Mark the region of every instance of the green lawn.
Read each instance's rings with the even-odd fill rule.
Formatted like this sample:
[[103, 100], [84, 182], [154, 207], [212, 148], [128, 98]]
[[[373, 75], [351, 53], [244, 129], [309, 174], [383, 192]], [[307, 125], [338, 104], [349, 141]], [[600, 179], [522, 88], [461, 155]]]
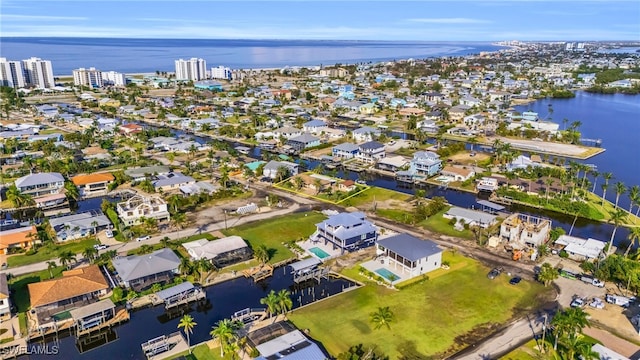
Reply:
[[[451, 270], [437, 270], [429, 274], [429, 279], [405, 287], [399, 291], [368, 283], [363, 287], [292, 312], [289, 317], [300, 329], [310, 329], [310, 335], [323, 344], [330, 354], [337, 355], [353, 345], [362, 343], [366, 346], [375, 345], [393, 360], [413, 347], [417, 353], [442, 358], [444, 353], [451, 353], [467, 346], [459, 340], [476, 328], [491, 324], [504, 323], [512, 317], [516, 309], [532, 308], [537, 302], [537, 295], [545, 289], [539, 284], [525, 281], [516, 286], [508, 284], [509, 277], [503, 275], [494, 280], [489, 280], [485, 274], [490, 270], [474, 260], [446, 252], [444, 260], [450, 262]], [[390, 330], [383, 328], [376, 331], [370, 324], [370, 313], [386, 305], [396, 315]], [[476, 333], [466, 338], [472, 341], [485, 334]], [[351, 275], [353, 268], [346, 271]]]
[[449, 223], [450, 220], [443, 217], [443, 215], [450, 208], [447, 208], [423, 221], [417, 224], [431, 231], [442, 234], [452, 236], [464, 238], [469, 239], [473, 239], [473, 234], [470, 230], [466, 229], [462, 231], [458, 231], [451, 225]]
[[[42, 281], [50, 279], [50, 274], [48, 270], [43, 270], [41, 271], [22, 275], [9, 279], [9, 285], [12, 295], [12, 299], [19, 313], [28, 311], [30, 305], [30, 301], [27, 286], [28, 284]], [[62, 271], [66, 268], [59, 266], [52, 270], [53, 277], [58, 277], [62, 275]]]
[[49, 260], [53, 259], [57, 260], [58, 254], [64, 251], [70, 251], [75, 254], [82, 253], [87, 247], [91, 247], [99, 242], [94, 238], [90, 238], [81, 240], [75, 240], [62, 243], [50, 244], [45, 245], [39, 248], [35, 254], [31, 255], [12, 255], [7, 258], [8, 267], [14, 267], [26, 265]]
[[318, 212], [307, 212], [305, 213], [299, 213], [273, 218], [257, 222], [245, 224], [222, 231], [226, 236], [236, 235], [240, 236], [247, 241], [252, 248], [260, 244], [263, 244], [273, 251], [270, 263], [276, 263], [287, 259], [293, 257], [293, 253], [285, 246], [286, 242], [298, 240], [310, 236], [316, 229], [315, 224], [323, 221], [326, 217], [322, 214]]
[[387, 200], [392, 199], [400, 201], [408, 201], [413, 196], [395, 191], [377, 187], [371, 187], [366, 190], [351, 198], [343, 202], [342, 205], [349, 206], [359, 207], [360, 206], [373, 205], [373, 201], [380, 202]]
[[218, 348], [211, 349], [205, 344], [201, 344], [192, 349], [192, 354], [189, 356], [188, 351], [178, 354], [170, 359], [177, 359], [183, 357], [188, 360], [224, 360], [232, 358], [228, 354], [224, 358], [220, 356], [220, 349]]

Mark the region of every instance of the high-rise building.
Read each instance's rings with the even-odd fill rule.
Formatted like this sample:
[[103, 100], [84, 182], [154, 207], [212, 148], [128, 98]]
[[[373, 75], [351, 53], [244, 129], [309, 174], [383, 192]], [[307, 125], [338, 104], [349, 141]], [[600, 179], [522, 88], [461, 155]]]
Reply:
[[55, 85], [51, 61], [33, 57], [32, 58], [24, 60], [22, 62], [24, 70], [26, 84], [38, 88], [53, 88]]
[[204, 59], [196, 58], [192, 58], [188, 60], [180, 59], [175, 61], [176, 75], [176, 80], [190, 80], [195, 81], [202, 80], [206, 78], [206, 62]]
[[231, 80], [232, 78], [232, 72], [230, 68], [226, 67], [225, 67], [221, 65], [221, 66], [211, 68], [211, 78], [214, 79], [220, 79]]
[[92, 67], [88, 69], [82, 68], [73, 70], [74, 85], [79, 86], [88, 86], [94, 88], [99, 88], [103, 87], [103, 77], [101, 71]]
[[126, 86], [126, 78], [125, 74], [113, 71], [108, 71], [110, 72], [103, 72], [102, 75], [103, 81], [105, 85], [110, 85], [120, 87], [122, 86]]
[[5, 86], [16, 88], [24, 88], [25, 86], [24, 72], [20, 61], [9, 61], [5, 58], [0, 58], [0, 85]]

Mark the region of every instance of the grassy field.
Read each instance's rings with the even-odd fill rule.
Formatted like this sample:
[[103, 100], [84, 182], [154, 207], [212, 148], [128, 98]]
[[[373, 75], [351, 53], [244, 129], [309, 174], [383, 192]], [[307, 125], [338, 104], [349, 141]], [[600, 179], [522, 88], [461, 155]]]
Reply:
[[443, 217], [444, 213], [449, 209], [447, 208], [423, 221], [419, 225], [431, 231], [442, 234], [452, 236], [464, 238], [469, 239], [473, 239], [473, 234], [470, 230], [466, 229], [462, 231], [455, 230], [453, 226], [449, 224], [449, 220]]
[[[50, 279], [50, 274], [48, 270], [43, 270], [41, 271], [18, 276], [9, 280], [9, 284], [13, 302], [16, 307], [18, 312], [26, 312], [30, 306], [29, 294], [27, 288], [27, 284], [43, 281]], [[59, 266], [52, 270], [53, 277], [60, 277], [65, 268], [60, 266]]]
[[[415, 354], [434, 355], [439, 358], [446, 352], [456, 351], [466, 346], [464, 339], [472, 341], [485, 334], [487, 326], [503, 323], [512, 317], [517, 310], [535, 306], [537, 297], [544, 289], [540, 284], [524, 281], [516, 286], [508, 284], [509, 277], [503, 275], [494, 280], [487, 279], [486, 274], [490, 270], [474, 260], [447, 252], [443, 259], [451, 264], [451, 270], [437, 270], [429, 274], [429, 280], [415, 283], [398, 291], [369, 283], [361, 288], [295, 311], [289, 317], [299, 328], [310, 329], [311, 336], [322, 343], [332, 355], [336, 355], [359, 343], [369, 346], [375, 345], [393, 359], [412, 350]], [[388, 306], [395, 316], [390, 330], [383, 328], [375, 330], [370, 323], [370, 314], [378, 308]], [[353, 268], [347, 271], [350, 275], [354, 272]]]
[[40, 247], [34, 255], [12, 255], [7, 258], [8, 267], [14, 267], [26, 265], [49, 260], [56, 259], [61, 252], [66, 251], [70, 251], [75, 254], [80, 253], [89, 247], [91, 247], [99, 242], [94, 238], [89, 238], [87, 239], [70, 241], [59, 244], [50, 244]]
[[190, 356], [187, 351], [178, 354], [170, 359], [175, 359], [200, 360], [221, 360], [230, 359], [230, 356], [220, 357], [220, 350], [218, 346], [218, 348], [210, 349], [206, 344], [202, 344], [197, 346], [192, 349], [192, 353]]
[[385, 201], [391, 199], [399, 201], [406, 201], [411, 199], [411, 195], [402, 193], [395, 191], [381, 188], [377, 187], [370, 187], [370, 188], [347, 200], [341, 203], [346, 206], [362, 207], [360, 206], [372, 205], [374, 201], [379, 202]]
[[293, 257], [293, 253], [285, 246], [286, 242], [294, 240], [294, 241], [310, 236], [316, 229], [315, 224], [323, 221], [326, 217], [320, 213], [316, 212], [308, 212], [306, 213], [298, 213], [247, 224], [225, 230], [223, 232], [226, 236], [236, 235], [240, 236], [247, 241], [252, 248], [260, 244], [266, 245], [273, 252], [270, 263], [276, 263], [287, 259]]
[[[598, 211], [603, 214], [605, 222], [611, 220], [611, 213], [615, 211], [615, 204], [607, 200], [602, 205], [602, 198], [594, 193], [588, 192], [587, 197], [590, 206]], [[628, 212], [628, 209], [624, 209], [627, 216], [625, 220], [624, 219], [624, 224], [632, 226], [640, 226], [640, 218], [631, 213]]]

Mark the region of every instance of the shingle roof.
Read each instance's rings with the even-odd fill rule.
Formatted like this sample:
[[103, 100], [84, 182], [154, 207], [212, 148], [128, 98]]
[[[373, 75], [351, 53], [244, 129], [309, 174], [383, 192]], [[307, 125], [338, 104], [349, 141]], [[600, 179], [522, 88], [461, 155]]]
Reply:
[[408, 234], [399, 234], [377, 241], [378, 244], [394, 252], [411, 261], [415, 261], [441, 252], [443, 251], [437, 246], [437, 244], [429, 240], [423, 240]]
[[60, 182], [64, 182], [64, 177], [59, 173], [51, 172], [53, 173], [39, 173], [27, 175], [19, 178], [15, 180], [15, 184], [18, 188], [37, 185], [42, 184], [46, 184]]
[[312, 142], [317, 141], [320, 139], [308, 133], [304, 133], [301, 135], [297, 136], [290, 139], [290, 141], [293, 141], [303, 143], [308, 143]]
[[341, 151], [352, 152], [359, 150], [359, 146], [357, 144], [349, 143], [343, 143], [335, 146], [334, 145], [334, 149]]
[[72, 270], [63, 272], [64, 277], [36, 283], [28, 284], [28, 289], [32, 308], [35, 307], [49, 304], [74, 297], [106, 289], [109, 287], [106, 280], [97, 265], [92, 265], [87, 267]]
[[36, 234], [37, 232], [36, 227], [32, 225], [33, 226], [8, 230], [0, 232], [0, 248], [6, 248], [10, 245], [31, 241], [29, 234]]
[[381, 143], [376, 141], [369, 141], [359, 145], [360, 149], [369, 150], [377, 149], [383, 147], [385, 146]]
[[180, 260], [174, 252], [170, 249], [165, 248], [153, 252], [150, 254], [138, 256], [133, 255], [114, 259], [113, 264], [118, 273], [119, 277], [125, 282], [151, 275], [167, 271], [172, 271], [178, 268], [180, 264]]

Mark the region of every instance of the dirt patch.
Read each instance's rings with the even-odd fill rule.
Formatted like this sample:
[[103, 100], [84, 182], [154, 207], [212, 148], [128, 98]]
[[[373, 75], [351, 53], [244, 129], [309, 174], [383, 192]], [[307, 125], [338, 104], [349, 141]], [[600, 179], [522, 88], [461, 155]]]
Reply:
[[472, 164], [486, 160], [490, 158], [490, 154], [478, 152], [473, 156], [470, 156], [470, 152], [464, 151], [466, 152], [461, 152], [453, 155], [448, 158], [454, 162], [464, 164]]
[[447, 354], [451, 354], [459, 350], [467, 347], [472, 344], [476, 343], [480, 339], [484, 339], [500, 330], [501, 325], [497, 323], [485, 323], [477, 326], [470, 331], [464, 334], [457, 336], [454, 340], [454, 345], [446, 351]]
[[330, 263], [331, 270], [334, 271], [339, 272], [344, 269], [353, 267], [357, 264], [370, 260], [375, 257], [375, 252], [373, 248], [368, 248], [354, 252], [342, 257], [338, 258], [332, 263]]

